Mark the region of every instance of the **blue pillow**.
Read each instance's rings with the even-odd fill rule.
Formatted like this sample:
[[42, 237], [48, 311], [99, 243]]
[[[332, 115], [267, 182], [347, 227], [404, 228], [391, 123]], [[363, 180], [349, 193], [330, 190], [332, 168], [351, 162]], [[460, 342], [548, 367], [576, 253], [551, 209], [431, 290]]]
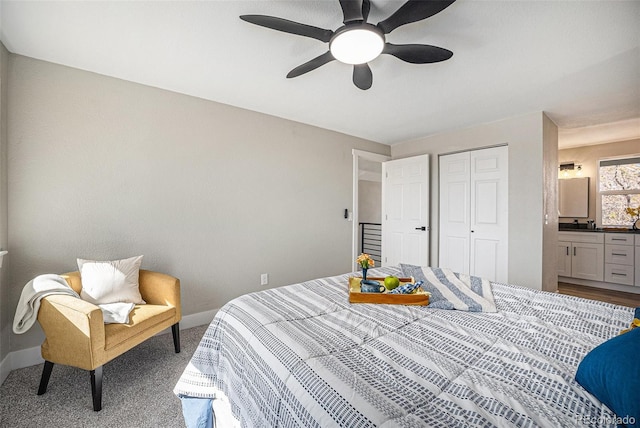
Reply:
[[579, 365], [576, 375], [576, 381], [614, 412], [618, 417], [621, 425], [640, 428], [640, 327], [615, 337], [601, 344], [586, 355]]

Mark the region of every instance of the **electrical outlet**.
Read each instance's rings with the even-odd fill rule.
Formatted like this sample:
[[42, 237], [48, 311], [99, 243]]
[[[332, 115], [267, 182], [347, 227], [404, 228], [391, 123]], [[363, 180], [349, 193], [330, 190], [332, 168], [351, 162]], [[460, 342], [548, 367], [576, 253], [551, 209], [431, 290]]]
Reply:
[[264, 286], [264, 285], [268, 285], [268, 274], [266, 273], [262, 274], [261, 275], [260, 280], [260, 284]]

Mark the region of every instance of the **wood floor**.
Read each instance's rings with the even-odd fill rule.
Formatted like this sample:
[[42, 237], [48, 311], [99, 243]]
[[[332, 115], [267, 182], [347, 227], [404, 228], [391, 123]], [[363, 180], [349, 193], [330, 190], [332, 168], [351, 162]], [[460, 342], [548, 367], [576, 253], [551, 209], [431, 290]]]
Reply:
[[558, 289], [559, 293], [569, 295], [585, 298], [593, 300], [598, 300], [614, 304], [631, 307], [640, 307], [640, 294], [636, 294], [616, 291], [566, 283], [560, 282], [558, 284]]

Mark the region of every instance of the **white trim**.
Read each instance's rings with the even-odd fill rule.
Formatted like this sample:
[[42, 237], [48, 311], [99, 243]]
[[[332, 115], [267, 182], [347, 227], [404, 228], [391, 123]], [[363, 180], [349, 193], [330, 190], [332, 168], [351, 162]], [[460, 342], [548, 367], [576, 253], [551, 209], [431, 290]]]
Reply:
[[392, 159], [391, 158], [391, 157], [386, 155], [376, 154], [377, 153], [368, 152], [356, 149], [352, 149], [352, 155], [356, 156], [361, 157], [368, 160], [380, 162], [384, 162]]
[[41, 356], [40, 350], [40, 346], [36, 346], [31, 348], [10, 352], [1, 363], [0, 374], [0, 385], [3, 383], [12, 370], [14, 370], [39, 364], [43, 363], [44, 361]]
[[[180, 322], [180, 330], [183, 330], [198, 326], [210, 324], [218, 310], [217, 308], [212, 310], [206, 311], [194, 314], [184, 316]], [[156, 335], [164, 334], [171, 332], [171, 328], [167, 328]]]
[[[28, 348], [9, 353], [0, 364], [0, 386], [4, 382], [12, 370], [23, 368], [40, 364], [44, 362], [43, 358], [41, 357], [40, 346]], [[211, 310], [184, 316], [180, 322], [180, 330], [184, 330], [190, 328], [209, 324], [213, 319], [218, 309]], [[171, 329], [166, 329], [157, 334], [162, 334], [169, 333]]]
[[0, 386], [8, 376], [11, 370], [11, 353], [9, 353], [0, 363]]
[[390, 156], [383, 155], [364, 151], [356, 149], [352, 149], [353, 162], [352, 200], [352, 213], [351, 217], [352, 223], [352, 255], [350, 265], [352, 270], [357, 270], [357, 266], [355, 261], [358, 256], [358, 234], [359, 220], [358, 206], [359, 196], [358, 192], [359, 172], [359, 158], [361, 158], [376, 162], [385, 162], [391, 160]]
[[194, 327], [210, 324], [217, 312], [218, 312], [219, 308], [211, 310], [185, 316], [184, 316], [180, 322], [180, 330], [188, 329]]

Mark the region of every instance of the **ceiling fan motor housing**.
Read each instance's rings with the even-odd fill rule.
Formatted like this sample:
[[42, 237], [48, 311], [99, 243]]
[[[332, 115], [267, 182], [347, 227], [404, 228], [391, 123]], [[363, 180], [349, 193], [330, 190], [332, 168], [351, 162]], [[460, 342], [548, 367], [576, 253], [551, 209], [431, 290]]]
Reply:
[[366, 63], [374, 59], [381, 54], [384, 48], [385, 40], [385, 36], [381, 29], [374, 25], [362, 22], [348, 23], [335, 31], [329, 43], [329, 49], [336, 60], [344, 63], [356, 65]]

